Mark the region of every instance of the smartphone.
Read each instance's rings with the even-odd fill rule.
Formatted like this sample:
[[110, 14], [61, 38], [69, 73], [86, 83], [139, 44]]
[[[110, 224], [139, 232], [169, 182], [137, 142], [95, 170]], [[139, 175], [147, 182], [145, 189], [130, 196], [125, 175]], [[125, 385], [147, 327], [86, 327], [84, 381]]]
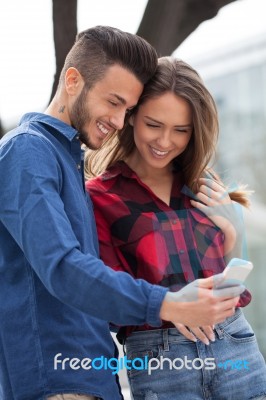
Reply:
[[215, 288], [224, 288], [238, 285], [243, 284], [243, 283], [253, 268], [253, 264], [249, 261], [242, 259], [236, 258], [232, 258], [224, 270], [223, 273], [225, 277], [225, 280], [219, 285]]

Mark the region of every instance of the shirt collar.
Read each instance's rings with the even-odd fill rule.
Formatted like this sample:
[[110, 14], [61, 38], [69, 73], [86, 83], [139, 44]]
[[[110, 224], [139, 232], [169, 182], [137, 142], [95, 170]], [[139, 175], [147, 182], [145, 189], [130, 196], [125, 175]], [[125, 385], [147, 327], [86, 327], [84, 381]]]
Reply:
[[123, 161], [119, 160], [121, 161], [117, 161], [113, 166], [109, 167], [107, 171], [105, 171], [102, 175], [102, 180], [104, 181], [109, 180], [118, 176], [119, 175], [121, 175], [128, 178], [132, 178], [136, 177], [136, 175], [134, 171]]
[[[132, 179], [137, 179], [139, 182], [139, 179], [136, 174], [123, 160], [118, 161], [101, 175], [101, 180], [104, 181], [110, 180], [119, 176], [120, 175], [124, 177]], [[175, 172], [174, 185], [173, 183], [172, 194], [173, 196], [180, 197], [180, 193], [187, 195], [187, 201], [189, 201], [189, 198], [195, 198], [195, 196], [191, 190], [185, 185], [184, 185], [182, 172], [181, 171], [181, 167], [175, 166], [174, 170]], [[190, 207], [190, 202], [189, 205]]]
[[[136, 174], [124, 161], [120, 160], [115, 163], [115, 164], [108, 168], [108, 170], [104, 172], [101, 176], [103, 181], [109, 180], [118, 176], [119, 175], [121, 175], [127, 178], [137, 178]], [[181, 168], [176, 168], [176, 165], [174, 169], [175, 175], [175, 179], [176, 183], [179, 182], [179, 187], [183, 181], [182, 178]]]
[[58, 119], [46, 114], [40, 113], [26, 113], [22, 118], [19, 124], [20, 126], [22, 123], [29, 122], [37, 122], [42, 123], [48, 125], [52, 127], [58, 131], [70, 141], [71, 141], [79, 135], [78, 131], [68, 124]]

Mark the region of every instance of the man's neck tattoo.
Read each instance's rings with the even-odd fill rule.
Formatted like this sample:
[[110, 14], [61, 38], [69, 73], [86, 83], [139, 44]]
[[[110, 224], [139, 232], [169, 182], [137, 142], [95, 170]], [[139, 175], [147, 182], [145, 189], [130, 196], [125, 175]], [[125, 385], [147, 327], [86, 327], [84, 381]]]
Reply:
[[64, 105], [59, 108], [59, 113], [64, 113], [65, 107]]

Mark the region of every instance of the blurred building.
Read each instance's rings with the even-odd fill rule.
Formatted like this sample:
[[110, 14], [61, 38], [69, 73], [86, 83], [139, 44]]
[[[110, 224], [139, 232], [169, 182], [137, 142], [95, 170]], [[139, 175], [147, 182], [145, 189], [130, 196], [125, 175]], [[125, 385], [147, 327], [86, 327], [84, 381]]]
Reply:
[[266, 281], [266, 144], [266, 34], [224, 49], [201, 56], [190, 63], [198, 70], [216, 101], [219, 113], [220, 131], [216, 168], [226, 182], [234, 186], [240, 183], [247, 183], [249, 188], [255, 191], [252, 197], [252, 209], [244, 213], [246, 225], [247, 249], [249, 259], [253, 261], [255, 267], [246, 284], [253, 294], [253, 302], [245, 309], [245, 314], [252, 325], [257, 335], [261, 350], [266, 358], [266, 291], [264, 285]]

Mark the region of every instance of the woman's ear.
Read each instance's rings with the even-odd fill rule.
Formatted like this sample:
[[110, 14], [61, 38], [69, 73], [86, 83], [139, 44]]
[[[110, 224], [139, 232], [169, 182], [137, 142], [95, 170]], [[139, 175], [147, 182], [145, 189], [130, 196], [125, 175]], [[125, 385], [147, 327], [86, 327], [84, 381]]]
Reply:
[[133, 126], [134, 122], [134, 117], [135, 116], [131, 115], [128, 120], [129, 125]]

